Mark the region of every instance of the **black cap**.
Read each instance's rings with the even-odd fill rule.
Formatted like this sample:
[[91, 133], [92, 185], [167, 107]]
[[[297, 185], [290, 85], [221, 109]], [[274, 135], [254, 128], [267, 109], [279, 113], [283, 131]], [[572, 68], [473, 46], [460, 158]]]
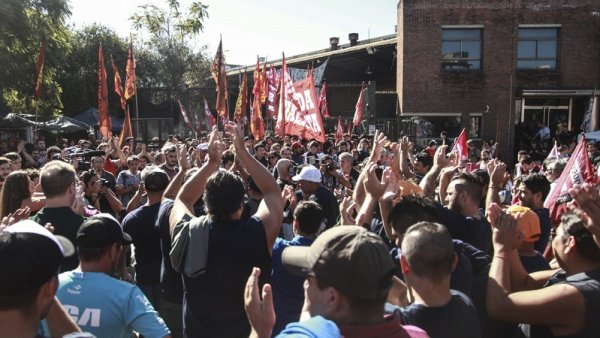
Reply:
[[169, 178], [167, 174], [163, 170], [156, 168], [152, 168], [142, 173], [142, 177], [144, 184], [146, 190], [152, 192], [161, 192], [165, 190], [169, 184]]
[[78, 247], [91, 248], [102, 248], [116, 243], [127, 244], [132, 244], [132, 239], [128, 234], [123, 232], [119, 222], [109, 214], [104, 213], [95, 215], [85, 220], [78, 230], [76, 239]]
[[36, 289], [58, 274], [63, 258], [63, 250], [61, 245], [54, 235], [40, 225], [30, 220], [25, 220], [6, 228], [0, 235], [0, 296], [17, 296], [26, 294]]

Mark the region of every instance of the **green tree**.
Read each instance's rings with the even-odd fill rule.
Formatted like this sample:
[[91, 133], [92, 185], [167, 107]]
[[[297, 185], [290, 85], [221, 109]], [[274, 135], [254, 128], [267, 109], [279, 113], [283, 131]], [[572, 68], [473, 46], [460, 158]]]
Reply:
[[0, 0], [0, 70], [0, 106], [4, 106], [10, 111], [18, 113], [31, 113], [35, 111], [33, 99], [35, 76], [35, 62], [38, 55], [41, 41], [46, 41], [46, 49], [41, 100], [39, 102], [40, 120], [59, 114], [62, 110], [62, 105], [60, 97], [61, 87], [57, 80], [58, 75], [69, 51], [68, 32], [65, 21], [71, 15], [67, 0]]
[[111, 28], [98, 24], [91, 24], [75, 31], [70, 38], [72, 49], [68, 55], [64, 69], [59, 78], [63, 91], [61, 96], [65, 115], [73, 116], [89, 108], [98, 106], [98, 99], [97, 95], [98, 85], [98, 48], [102, 43], [109, 94], [109, 109], [111, 114], [122, 116], [123, 112], [120, 106], [120, 100], [114, 89], [114, 73], [110, 61], [110, 56], [112, 55], [124, 85], [125, 81], [125, 71], [128, 53], [128, 44], [125, 39], [118, 36]]
[[137, 52], [137, 66], [136, 71], [140, 84], [149, 87], [166, 87], [173, 92], [181, 93], [188, 87], [205, 85], [209, 77], [210, 60], [203, 54], [205, 47], [196, 52], [192, 47], [192, 41], [203, 29], [203, 22], [208, 17], [207, 6], [198, 1], [192, 3], [187, 9], [187, 13], [180, 11], [180, 5], [178, 0], [166, 0], [167, 9], [150, 4], [139, 6], [139, 11], [130, 18], [134, 28], [139, 31], [143, 31], [149, 38], [144, 41], [139, 41], [140, 47]]

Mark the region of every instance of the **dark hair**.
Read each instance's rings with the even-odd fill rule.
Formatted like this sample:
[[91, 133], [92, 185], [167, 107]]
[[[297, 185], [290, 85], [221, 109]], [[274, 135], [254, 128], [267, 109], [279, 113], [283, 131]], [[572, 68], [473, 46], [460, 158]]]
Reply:
[[577, 251], [583, 258], [591, 261], [600, 262], [600, 250], [594, 240], [593, 235], [585, 226], [584, 222], [573, 212], [570, 211], [561, 217], [561, 222], [565, 234], [575, 237]]
[[526, 175], [522, 178], [521, 183], [534, 194], [540, 192], [542, 193], [541, 200], [545, 200], [545, 199], [548, 194], [550, 190], [550, 183], [546, 177], [542, 174], [537, 173], [535, 174]]
[[252, 190], [260, 194], [262, 194], [262, 192], [258, 186], [256, 184], [252, 176], [249, 176], [247, 180], [248, 185], [248, 189]]
[[95, 175], [96, 177], [97, 175], [94, 170], [89, 170], [80, 174], [80, 179], [87, 187], [87, 185]]
[[257, 151], [259, 147], [260, 148], [266, 148], [265, 143], [264, 145], [263, 141], [261, 141], [257, 143], [254, 146], [254, 150]]
[[406, 232], [402, 245], [402, 252], [415, 275], [436, 282], [440, 281], [451, 274], [455, 251], [451, 236], [446, 228], [442, 225], [438, 223], [426, 222], [419, 222], [409, 228]]
[[14, 152], [10, 152], [3, 155], [3, 156], [7, 158], [11, 161], [21, 160], [21, 156], [18, 153]]
[[304, 233], [309, 235], [317, 233], [324, 218], [324, 214], [321, 206], [317, 203], [313, 201], [300, 201], [294, 211], [294, 217], [298, 222], [299, 229]]
[[388, 222], [398, 233], [403, 235], [409, 227], [416, 223], [424, 221], [435, 222], [439, 222], [434, 202], [429, 198], [418, 196], [404, 196], [398, 203], [394, 205], [388, 216]]
[[47, 158], [50, 159], [51, 159], [53, 155], [57, 153], [59, 154], [61, 153], [61, 149], [59, 147], [55, 146], [50, 146], [52, 147], [47, 148], [46, 152], [47, 154]]
[[24, 314], [30, 314], [33, 310], [40, 291], [43, 285], [30, 291], [23, 294], [15, 295], [0, 295], [0, 311], [15, 310], [20, 310]]
[[533, 161], [531, 157], [532, 156], [527, 155], [523, 155], [520, 161], [518, 162], [521, 164], [531, 164]]
[[421, 152], [416, 155], [416, 159], [415, 160], [422, 163], [423, 166], [430, 167], [433, 165], [433, 159], [429, 154], [425, 152]]
[[80, 260], [86, 262], [92, 262], [100, 260], [111, 248], [113, 244], [100, 248], [87, 248], [82, 246], [78, 246], [77, 249]]
[[70, 164], [60, 161], [55, 160], [49, 162], [42, 168], [40, 176], [40, 183], [45, 196], [49, 198], [57, 197], [63, 195], [67, 190], [75, 181], [76, 173], [74, 169]]
[[235, 155], [232, 150], [227, 150], [223, 152], [222, 155], [221, 161], [222, 165], [224, 165], [229, 162], [234, 162], [235, 160]]
[[[371, 300], [367, 300], [358, 298], [351, 296], [336, 288], [337, 291], [341, 293], [347, 301], [349, 308], [351, 314], [357, 318], [361, 318], [369, 317], [376, 313], [383, 313], [384, 306], [387, 300], [387, 295]], [[315, 276], [317, 282], [317, 286], [319, 290], [323, 290], [328, 287], [336, 287], [331, 285], [325, 281]], [[389, 276], [384, 277], [387, 282], [391, 283], [392, 278], [394, 270], [391, 270]]]
[[215, 221], [219, 222], [230, 219], [231, 215], [241, 207], [244, 200], [245, 190], [244, 184], [240, 178], [234, 174], [225, 170], [220, 169], [208, 179], [206, 185], [203, 199], [207, 213], [213, 217]]
[[165, 155], [172, 152], [176, 152], [177, 149], [175, 145], [171, 145], [171, 146], [164, 147], [162, 150], [162, 153]]
[[482, 187], [486, 187], [488, 186], [490, 181], [490, 177], [489, 173], [485, 170], [481, 169], [476, 169], [470, 173], [480, 185]]
[[0, 194], [0, 219], [15, 211], [20, 208], [22, 201], [32, 196], [31, 195], [29, 189], [29, 180], [27, 172], [23, 170], [19, 170], [10, 173], [5, 180], [3, 187]]
[[482, 196], [482, 190], [481, 179], [477, 178], [473, 175], [468, 173], [460, 173], [452, 178], [450, 182], [457, 180], [461, 180], [460, 187], [460, 192], [465, 190], [470, 197], [471, 197], [472, 201], [478, 204], [481, 202]]

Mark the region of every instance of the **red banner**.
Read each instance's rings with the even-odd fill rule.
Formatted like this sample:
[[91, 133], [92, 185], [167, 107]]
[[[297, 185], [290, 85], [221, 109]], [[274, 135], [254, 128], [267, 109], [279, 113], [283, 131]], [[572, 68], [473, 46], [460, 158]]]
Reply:
[[247, 73], [244, 71], [240, 85], [239, 92], [234, 112], [234, 120], [239, 123], [243, 121], [245, 114], [246, 116], [247, 90]]
[[300, 136], [305, 139], [311, 140], [314, 139], [320, 142], [325, 142], [325, 134], [320, 113], [316, 104], [317, 102], [313, 77], [310, 75], [305, 79], [294, 83], [291, 92], [286, 87], [286, 96], [288, 97], [285, 101], [285, 134], [296, 135]]
[[363, 94], [364, 96], [364, 86], [362, 86], [361, 89], [359, 97], [355, 107], [355, 112], [354, 116], [353, 121], [354, 126], [358, 126], [361, 123], [363, 115], [364, 105]]
[[324, 83], [320, 91], [318, 102], [319, 111], [322, 113], [324, 118], [329, 118], [330, 116], [329, 115], [327, 103], [327, 99], [326, 95], [327, 89], [326, 83]]
[[180, 101], [179, 98], [176, 98], [176, 100], [179, 106], [184, 122], [186, 128], [191, 129], [192, 129], [192, 126], [185, 108]]
[[211, 131], [213, 126], [216, 124], [216, 120], [209, 108], [206, 98], [204, 98], [204, 111], [206, 120], [206, 124], [208, 128], [209, 132]]
[[114, 75], [114, 87], [115, 91], [120, 98], [121, 102], [121, 108], [125, 110], [126, 102], [123, 92], [121, 78], [117, 68], [111, 54], [111, 64], [113, 69]]
[[279, 80], [276, 70], [271, 66], [267, 73], [267, 104], [266, 102], [267, 108], [267, 114], [272, 120], [276, 120], [277, 114], [277, 92], [278, 88]]
[[46, 46], [44, 41], [41, 42], [40, 51], [36, 62], [35, 85], [34, 94], [33, 99], [38, 101], [41, 95], [43, 78], [43, 72]]
[[125, 109], [125, 115], [123, 123], [123, 125], [119, 138], [119, 139], [118, 143], [120, 147], [126, 139], [133, 136], [132, 131], [129, 109]]
[[594, 182], [596, 179], [586, 148], [586, 139], [582, 137], [558, 180], [556, 185], [552, 192], [545, 200], [544, 207], [549, 209], [551, 218], [555, 225], [559, 223], [561, 217], [568, 209], [567, 204], [571, 199], [570, 195], [568, 191], [576, 184], [580, 185], [586, 182]]
[[124, 96], [125, 100], [130, 100], [128, 99], [136, 95], [136, 83], [135, 66], [135, 62], [133, 54], [132, 48], [129, 48], [128, 55], [128, 59], [126, 67], [126, 82]]
[[336, 142], [337, 143], [343, 140], [343, 128], [342, 121], [340, 116], [338, 116], [338, 122], [337, 129], [335, 134], [335, 138]]
[[98, 101], [99, 121], [100, 131], [103, 137], [108, 140], [110, 135], [111, 129], [111, 120], [109, 115], [108, 106], [107, 72], [104, 65], [103, 50], [101, 44], [99, 47], [98, 59], [99, 61], [98, 74]]
[[469, 156], [468, 155], [468, 150], [467, 143], [466, 130], [464, 127], [463, 129], [456, 140], [452, 149], [452, 153], [456, 153], [458, 159], [461, 160], [468, 160]]
[[228, 121], [228, 113], [227, 100], [228, 94], [227, 81], [225, 67], [225, 63], [223, 54], [222, 43], [221, 39], [213, 63], [211, 67], [211, 73], [216, 85], [216, 90], [217, 94], [216, 105], [217, 114], [221, 117], [222, 121]]

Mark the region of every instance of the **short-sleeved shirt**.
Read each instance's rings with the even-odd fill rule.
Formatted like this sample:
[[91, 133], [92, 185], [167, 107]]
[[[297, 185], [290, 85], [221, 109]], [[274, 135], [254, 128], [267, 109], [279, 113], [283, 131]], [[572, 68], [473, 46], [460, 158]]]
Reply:
[[158, 214], [160, 203], [155, 203], [151, 205], [144, 205], [134, 210], [125, 217], [122, 223], [124, 232], [128, 233], [132, 238], [135, 247], [136, 269], [136, 282], [139, 284], [151, 285], [160, 283], [160, 272], [162, 261], [162, 254], [159, 234], [155, 227], [156, 218]]
[[[134, 175], [128, 170], [124, 170], [119, 173], [116, 181], [116, 185], [124, 188], [128, 188], [135, 184], [140, 184], [141, 180], [141, 176], [139, 172]], [[136, 191], [130, 191], [132, 192], [122, 194], [120, 197], [123, 207], [127, 207], [128, 204], [131, 198], [135, 195]]]
[[[185, 294], [184, 303], [184, 331], [188, 337], [249, 337], [250, 327], [244, 307], [243, 296], [246, 282], [253, 268], [258, 266], [261, 270], [260, 283], [263, 284], [269, 280], [271, 268], [271, 256], [267, 245], [266, 234], [262, 221], [255, 216], [247, 220], [225, 221], [217, 223], [210, 221], [209, 226], [209, 235], [206, 268], [206, 272], [198, 277], [190, 277], [183, 274], [183, 278]], [[195, 241], [190, 231], [190, 242]]]
[[436, 208], [437, 214], [442, 223], [448, 230], [452, 238], [461, 240], [472, 245], [485, 253], [490, 252], [492, 241], [492, 228], [489, 222], [484, 218], [477, 219], [477, 218], [463, 216], [463, 215], [447, 208], [440, 204], [436, 204]]
[[168, 302], [176, 304], [181, 304], [183, 300], [183, 286], [181, 274], [173, 269], [169, 254], [171, 247], [171, 238], [169, 220], [174, 201], [170, 199], [164, 199], [160, 205], [155, 225], [159, 235], [162, 249], [162, 263], [161, 268], [160, 283], [162, 287], [162, 297]]
[[169, 330], [163, 321], [139, 288], [132, 284], [118, 280], [100, 272], [91, 272], [69, 271], [59, 275], [59, 285], [56, 295], [65, 309], [83, 331], [89, 332], [99, 337], [131, 337], [132, 329], [146, 337], [163, 337], [170, 334]]
[[422, 328], [428, 333], [431, 338], [468, 338], [481, 337], [481, 330], [479, 321], [476, 310], [471, 301], [467, 296], [460, 292], [451, 289], [451, 299], [446, 305], [442, 306], [433, 307], [420, 304], [412, 304], [406, 307], [400, 309], [401, 318], [403, 323], [413, 325]]
[[[69, 207], [62, 207], [52, 208], [44, 207], [33, 216], [29, 218], [43, 226], [47, 223], [51, 223], [55, 229], [53, 234], [65, 237], [76, 247], [76, 238], [77, 232], [84, 220], [84, 217], [76, 213]], [[76, 254], [64, 258], [61, 268], [61, 272], [73, 270], [79, 265], [78, 255]]]
[[335, 225], [339, 216], [339, 206], [337, 200], [331, 191], [324, 186], [320, 186], [308, 199], [317, 203], [322, 207], [326, 220], [325, 224], [328, 229]]
[[280, 238], [277, 238], [272, 251], [273, 270], [271, 276], [271, 282], [273, 294], [273, 302], [276, 315], [276, 321], [274, 326], [272, 335], [278, 334], [288, 323], [295, 322], [299, 320], [304, 300], [304, 278], [291, 273], [283, 266], [282, 259], [282, 253], [285, 248], [292, 246], [309, 246], [313, 243], [314, 239], [301, 236], [295, 236], [291, 241], [287, 241]]

